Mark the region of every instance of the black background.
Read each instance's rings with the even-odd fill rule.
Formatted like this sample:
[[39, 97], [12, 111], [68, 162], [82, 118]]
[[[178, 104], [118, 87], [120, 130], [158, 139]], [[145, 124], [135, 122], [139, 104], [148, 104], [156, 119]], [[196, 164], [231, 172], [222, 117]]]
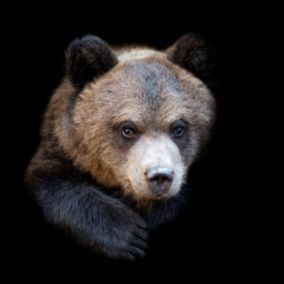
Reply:
[[[257, 154], [259, 146], [255, 138], [259, 128], [260, 102], [263, 96], [260, 92], [256, 92], [254, 82], [259, 80], [257, 73], [260, 51], [258, 47], [265, 29], [260, 30], [259, 25], [251, 11], [244, 9], [234, 10], [229, 8], [226, 13], [200, 12], [194, 14], [194, 8], [181, 12], [182, 6], [176, 11], [149, 13], [150, 8], [141, 16], [131, 12], [114, 16], [105, 11], [100, 15], [100, 11], [70, 15], [66, 13], [44, 12], [45, 7], [40, 7], [41, 13], [24, 14], [19, 17], [15, 17], [16, 27], [8, 31], [8, 48], [12, 55], [4, 59], [13, 60], [7, 71], [10, 80], [8, 103], [10, 111], [3, 121], [8, 144], [11, 150], [4, 151], [8, 158], [6, 177], [9, 197], [8, 201], [2, 201], [6, 216], [9, 216], [7, 234], [8, 242], [3, 244], [7, 250], [7, 261], [13, 269], [12, 274], [16, 275], [20, 268], [22, 275], [34, 276], [35, 271], [39, 272], [41, 277], [59, 272], [66, 277], [87, 276], [95, 281], [100, 274], [107, 279], [120, 277], [126, 280], [149, 279], [153, 276], [178, 279], [197, 277], [201, 279], [205, 277], [220, 279], [235, 279], [247, 273], [260, 275], [266, 271], [259, 268], [264, 262], [267, 247], [263, 241], [265, 212], [259, 205], [259, 200], [264, 194], [255, 178], [261, 173], [256, 172]], [[64, 51], [70, 42], [76, 37], [91, 33], [101, 37], [112, 45], [131, 43], [143, 43], [161, 49], [166, 48], [186, 32], [196, 32], [204, 35], [217, 47], [218, 59], [216, 68], [214, 93], [218, 103], [218, 117], [211, 141], [201, 160], [192, 171], [193, 184], [195, 189], [186, 211], [173, 223], [160, 229], [152, 235], [149, 253], [145, 260], [134, 263], [108, 260], [98, 257], [93, 253], [78, 246], [63, 234], [50, 226], [44, 224], [38, 209], [28, 194], [23, 182], [25, 169], [39, 142], [39, 131], [42, 115], [51, 94], [62, 78], [64, 65]], [[131, 272], [135, 272], [135, 277], [131, 276]]]

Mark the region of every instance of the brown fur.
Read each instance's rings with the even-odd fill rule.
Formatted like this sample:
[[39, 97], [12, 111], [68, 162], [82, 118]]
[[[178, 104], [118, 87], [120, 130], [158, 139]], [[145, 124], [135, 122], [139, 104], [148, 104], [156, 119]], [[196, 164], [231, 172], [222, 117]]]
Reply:
[[[195, 137], [185, 156], [188, 165], [198, 151], [194, 149], [207, 139], [209, 130], [214, 118], [214, 100], [209, 91], [204, 84], [190, 73], [173, 64], [162, 53], [151, 57], [127, 62], [122, 62], [116, 66], [105, 75], [101, 76], [96, 82], [88, 84], [79, 95], [66, 78], [53, 95], [46, 112], [42, 129], [42, 141], [38, 151], [31, 164], [27, 175], [32, 177], [32, 172], [37, 169], [42, 168], [46, 171], [51, 171], [60, 166], [60, 161], [51, 155], [56, 152], [71, 159], [75, 167], [89, 173], [98, 182], [108, 187], [118, 187], [129, 188], [129, 182], [123, 171], [123, 166], [126, 162], [127, 157], [122, 152], [114, 141], [113, 127], [121, 122], [130, 119], [136, 122], [142, 132], [150, 129], [167, 132], [170, 123], [176, 119], [183, 118], [189, 121]], [[154, 109], [147, 101], [147, 95], [144, 89], [142, 80], [145, 73], [149, 72], [149, 65], [151, 65], [150, 71], [158, 76], [159, 104], [158, 109]], [[46, 153], [51, 153], [47, 160]], [[145, 134], [150, 136], [151, 131]]]

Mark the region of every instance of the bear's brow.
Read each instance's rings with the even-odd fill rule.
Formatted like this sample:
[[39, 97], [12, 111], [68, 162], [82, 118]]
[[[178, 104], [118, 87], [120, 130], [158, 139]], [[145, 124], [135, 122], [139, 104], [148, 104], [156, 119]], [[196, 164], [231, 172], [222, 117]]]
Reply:
[[157, 97], [158, 93], [158, 88], [157, 90], [158, 85], [157, 80], [154, 78], [150, 76], [147, 76], [145, 79], [145, 86], [144, 84], [145, 91], [148, 97], [150, 97], [152, 99], [156, 97]]

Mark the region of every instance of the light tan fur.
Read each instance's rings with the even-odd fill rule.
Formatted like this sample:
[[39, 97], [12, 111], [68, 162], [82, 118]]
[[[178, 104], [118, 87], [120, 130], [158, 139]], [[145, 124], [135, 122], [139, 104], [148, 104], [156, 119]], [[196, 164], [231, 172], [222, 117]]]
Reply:
[[168, 191], [164, 197], [168, 198], [177, 194], [179, 191], [185, 175], [186, 169], [178, 148], [168, 135], [162, 134], [155, 135], [151, 134], [143, 137], [131, 148], [127, 156], [127, 162], [125, 167], [125, 171], [127, 174], [127, 179], [131, 185], [128, 189], [130, 195], [134, 190], [134, 195], [142, 199], [151, 199], [153, 198], [151, 190], [149, 190], [145, 175], [145, 170], [157, 166], [174, 169], [174, 175], [173, 182]]
[[151, 57], [155, 55], [162, 55], [162, 53], [149, 48], [144, 48], [136, 47], [138, 48], [125, 49], [119, 50], [117, 54], [118, 60], [121, 62], [123, 62], [131, 60], [143, 59]]

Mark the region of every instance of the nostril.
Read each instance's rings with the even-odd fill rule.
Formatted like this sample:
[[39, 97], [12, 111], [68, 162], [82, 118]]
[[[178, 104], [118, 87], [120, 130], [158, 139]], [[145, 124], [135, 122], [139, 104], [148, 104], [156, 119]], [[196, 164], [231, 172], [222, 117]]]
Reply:
[[155, 194], [156, 194], [160, 195], [165, 193], [170, 187], [173, 180], [173, 178], [174, 174], [172, 170], [168, 168], [156, 167], [148, 170], [146, 175], [151, 188]]
[[151, 167], [153, 168], [149, 168], [145, 173], [145, 174], [149, 180], [158, 176], [167, 177], [172, 179], [174, 174], [173, 170], [169, 169], [171, 168], [163, 167]]
[[166, 193], [169, 188], [170, 188], [172, 181], [173, 177], [169, 175], [163, 174], [158, 174], [149, 179], [150, 186], [155, 194], [160, 195]]
[[163, 174], [158, 174], [149, 179], [150, 182], [154, 182], [158, 184], [159, 185], [167, 182], [171, 182], [173, 177], [171, 175]]
[[174, 178], [170, 175], [164, 174], [159, 174], [155, 175], [151, 178], [148, 180], [152, 181], [150, 180], [157, 181], [158, 183], [162, 183], [168, 181], [170, 181]]

